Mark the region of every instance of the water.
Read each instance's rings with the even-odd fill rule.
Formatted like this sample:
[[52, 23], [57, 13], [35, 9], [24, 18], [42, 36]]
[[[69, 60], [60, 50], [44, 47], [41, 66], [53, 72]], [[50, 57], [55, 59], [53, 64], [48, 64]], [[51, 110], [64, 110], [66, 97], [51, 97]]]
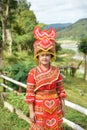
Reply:
[[77, 44], [76, 43], [68, 44], [65, 43], [61, 44], [61, 47], [67, 49], [75, 51], [75, 55], [74, 55], [73, 59], [83, 60], [83, 57], [79, 54]]
[[[68, 43], [70, 44], [66, 43], [62, 43], [61, 46], [62, 48], [72, 50], [75, 52], [75, 56], [74, 54], [73, 59], [82, 60], [83, 60], [83, 55], [82, 57], [78, 51], [78, 48], [77, 43], [73, 42], [75, 43]], [[80, 70], [81, 73], [84, 73], [84, 69], [80, 66], [79, 70]]]

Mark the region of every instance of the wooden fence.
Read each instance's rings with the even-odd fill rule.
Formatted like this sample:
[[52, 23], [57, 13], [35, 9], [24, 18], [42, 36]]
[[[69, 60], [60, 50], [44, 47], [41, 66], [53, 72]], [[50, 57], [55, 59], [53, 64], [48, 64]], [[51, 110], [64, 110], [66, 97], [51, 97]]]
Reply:
[[[14, 106], [10, 104], [4, 100], [4, 94], [6, 90], [7, 89], [13, 92], [14, 93], [20, 94], [18, 93], [21, 92], [22, 92], [22, 88], [25, 88], [26, 90], [26, 85], [13, 79], [3, 75], [0, 75], [0, 78], [4, 81], [0, 83], [2, 84], [0, 86], [4, 87], [3, 88], [3, 91], [1, 95], [3, 101], [4, 107], [6, 107], [12, 112], [16, 113], [19, 117], [23, 119], [29, 123], [30, 123], [30, 119], [25, 115], [24, 116], [23, 112], [13, 107]], [[86, 115], [87, 115], [87, 109], [80, 106], [76, 104], [70, 102], [66, 100], [65, 101], [65, 105], [72, 108], [73, 109], [74, 109]], [[70, 121], [64, 118], [64, 122], [68, 124], [68, 126], [69, 126], [76, 130], [85, 130], [83, 128], [73, 122]], [[13, 83], [19, 86], [19, 87], [18, 91], [16, 91], [10, 87], [6, 85], [6, 81], [12, 82]]]

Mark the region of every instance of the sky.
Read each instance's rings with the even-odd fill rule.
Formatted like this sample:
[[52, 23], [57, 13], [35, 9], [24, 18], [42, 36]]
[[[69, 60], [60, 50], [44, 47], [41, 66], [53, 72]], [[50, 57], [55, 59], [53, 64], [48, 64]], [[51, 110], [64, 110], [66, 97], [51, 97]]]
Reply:
[[30, 11], [31, 10], [33, 10], [38, 22], [41, 23], [49, 24], [58, 23], [74, 23], [80, 19], [85, 18], [87, 18], [87, 0], [26, 0], [31, 3]]

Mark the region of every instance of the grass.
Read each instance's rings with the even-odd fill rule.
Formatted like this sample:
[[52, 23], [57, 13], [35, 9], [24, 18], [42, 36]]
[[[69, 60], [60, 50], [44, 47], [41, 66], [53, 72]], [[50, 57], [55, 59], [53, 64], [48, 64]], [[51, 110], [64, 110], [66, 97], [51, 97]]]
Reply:
[[87, 116], [84, 115], [68, 107], [65, 108], [66, 113], [65, 114], [65, 118], [66, 118], [71, 121], [79, 125], [85, 129], [86, 130], [87, 128]]
[[25, 121], [19, 118], [18, 117], [16, 114], [10, 112], [6, 109], [4, 108], [0, 108], [0, 130], [29, 130], [29, 124]]
[[64, 82], [65, 86], [65, 88], [67, 95], [67, 100], [68, 100], [79, 105], [83, 106], [83, 107], [87, 108], [87, 82], [82, 79], [83, 78], [73, 77], [75, 78], [68, 76], [66, 76], [66, 78]]
[[18, 117], [15, 113], [13, 113], [9, 112], [6, 108], [3, 108], [3, 104], [1, 98], [0, 99], [0, 130], [29, 130], [29, 124], [25, 121], [19, 118]]

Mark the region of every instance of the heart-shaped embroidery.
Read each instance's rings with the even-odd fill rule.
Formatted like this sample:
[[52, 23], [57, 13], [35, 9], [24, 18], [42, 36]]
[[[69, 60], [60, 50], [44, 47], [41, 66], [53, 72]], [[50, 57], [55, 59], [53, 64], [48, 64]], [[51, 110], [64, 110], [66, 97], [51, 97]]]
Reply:
[[49, 126], [53, 126], [56, 122], [56, 119], [53, 118], [51, 119], [46, 120], [46, 124]]
[[55, 103], [55, 101], [53, 100], [48, 101], [50, 100], [46, 100], [45, 103], [46, 107], [51, 108]]

